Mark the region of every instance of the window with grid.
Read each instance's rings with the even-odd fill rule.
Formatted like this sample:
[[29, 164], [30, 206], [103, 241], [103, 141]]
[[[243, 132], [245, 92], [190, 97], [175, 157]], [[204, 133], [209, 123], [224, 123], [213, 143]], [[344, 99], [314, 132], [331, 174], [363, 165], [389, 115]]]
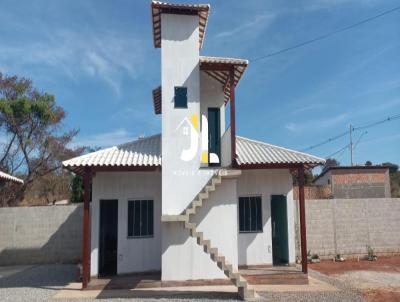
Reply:
[[154, 204], [153, 200], [129, 200], [128, 203], [128, 237], [134, 237], [132, 238], [143, 237], [150, 237], [154, 235], [153, 225], [154, 221], [153, 217], [154, 213]]
[[248, 197], [239, 197], [239, 232], [243, 233], [256, 232], [262, 232], [262, 209], [261, 196], [252, 196]]

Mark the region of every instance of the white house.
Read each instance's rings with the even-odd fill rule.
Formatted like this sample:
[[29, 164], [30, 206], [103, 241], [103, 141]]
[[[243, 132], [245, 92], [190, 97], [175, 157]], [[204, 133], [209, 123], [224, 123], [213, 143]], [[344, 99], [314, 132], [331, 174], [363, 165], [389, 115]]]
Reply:
[[[83, 285], [85, 289], [90, 276], [156, 271], [161, 271], [161, 280], [188, 280], [229, 278], [238, 288], [239, 294], [246, 299], [255, 296], [238, 272], [238, 266], [293, 263], [295, 259], [294, 203], [292, 196], [293, 172], [298, 173], [301, 181], [305, 169], [321, 164], [325, 160], [310, 155], [242, 137], [236, 135], [235, 112], [235, 90], [248, 64], [248, 60], [205, 56], [199, 54], [204, 41], [210, 5], [167, 4], [153, 1], [151, 6], [154, 46], [161, 49], [161, 86], [153, 90], [154, 113], [162, 115], [162, 133], [81, 156], [64, 162], [64, 167], [84, 177], [85, 189], [92, 182], [91, 206], [89, 207], [89, 190], [85, 190], [84, 222]], [[302, 220], [302, 253], [306, 256], [304, 197], [299, 199]], [[305, 260], [302, 271], [307, 272]]]
[[4, 172], [0, 171], [0, 185], [7, 183], [5, 182], [10, 182], [14, 183], [23, 184], [24, 182], [23, 180], [13, 176]]

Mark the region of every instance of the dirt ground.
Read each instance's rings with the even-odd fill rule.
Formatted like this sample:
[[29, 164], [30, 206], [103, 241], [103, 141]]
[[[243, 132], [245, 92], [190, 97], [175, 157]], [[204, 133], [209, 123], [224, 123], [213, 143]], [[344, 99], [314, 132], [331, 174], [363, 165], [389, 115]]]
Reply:
[[371, 302], [395, 301], [400, 302], [400, 256], [394, 256], [390, 257], [379, 257], [378, 261], [356, 260], [347, 260], [344, 262], [322, 261], [321, 263], [314, 264], [310, 264], [309, 267], [324, 274], [332, 276], [342, 281], [350, 283], [353, 286], [361, 290], [367, 300]]

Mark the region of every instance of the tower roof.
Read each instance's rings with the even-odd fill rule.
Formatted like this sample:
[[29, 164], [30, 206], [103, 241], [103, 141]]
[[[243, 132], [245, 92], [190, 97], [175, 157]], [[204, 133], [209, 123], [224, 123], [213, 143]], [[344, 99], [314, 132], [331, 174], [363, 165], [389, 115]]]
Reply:
[[199, 15], [199, 48], [202, 48], [208, 17], [210, 8], [210, 4], [178, 4], [168, 3], [157, 1], [152, 1], [151, 6], [152, 18], [153, 30], [154, 48], [161, 48], [161, 14], [165, 13], [167, 14], [190, 15]]

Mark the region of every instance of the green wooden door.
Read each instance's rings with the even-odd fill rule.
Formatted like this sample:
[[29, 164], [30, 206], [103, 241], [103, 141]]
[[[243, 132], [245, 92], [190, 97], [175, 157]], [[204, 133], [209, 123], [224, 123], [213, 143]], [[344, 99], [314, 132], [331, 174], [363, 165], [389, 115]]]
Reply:
[[272, 237], [273, 265], [285, 264], [289, 264], [288, 239], [287, 209], [287, 203], [286, 196], [282, 195], [271, 195], [271, 217]]
[[[220, 156], [221, 150], [221, 144], [220, 121], [220, 109], [218, 108], [208, 108], [208, 132], [209, 154], [213, 153], [217, 155], [219, 159], [220, 161], [221, 159], [221, 154]], [[220, 162], [218, 163], [210, 163], [210, 157], [209, 159], [209, 165], [212, 166], [220, 166]]]

